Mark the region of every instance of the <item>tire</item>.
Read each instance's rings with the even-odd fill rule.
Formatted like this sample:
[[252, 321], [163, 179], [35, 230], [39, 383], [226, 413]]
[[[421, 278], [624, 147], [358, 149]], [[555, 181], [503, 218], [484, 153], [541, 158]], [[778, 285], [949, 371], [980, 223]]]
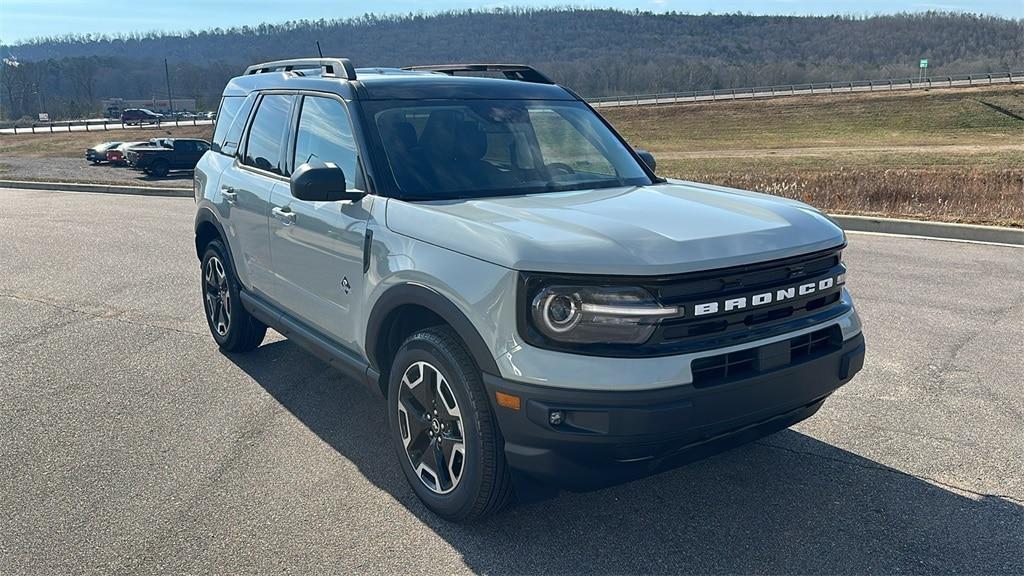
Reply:
[[163, 160], [157, 160], [149, 169], [149, 173], [156, 177], [160, 178], [164, 177], [168, 174], [169, 170], [169, 166], [167, 162]]
[[262, 343], [268, 327], [250, 315], [244, 308], [239, 297], [240, 287], [229, 260], [224, 245], [217, 239], [207, 245], [202, 261], [200, 276], [204, 311], [211, 334], [222, 351], [229, 352], [245, 352], [255, 349]]
[[[481, 380], [480, 372], [458, 336], [449, 327], [439, 326], [422, 330], [409, 337], [396, 352], [389, 378], [387, 408], [389, 431], [404, 474], [419, 499], [435, 514], [452, 521], [472, 521], [497, 513], [511, 498], [512, 484], [504, 453], [504, 443]], [[447, 470], [439, 474], [433, 470], [442, 468], [434, 463], [446, 464]], [[438, 455], [442, 459], [430, 458], [431, 454]], [[433, 388], [421, 388], [432, 383]]]

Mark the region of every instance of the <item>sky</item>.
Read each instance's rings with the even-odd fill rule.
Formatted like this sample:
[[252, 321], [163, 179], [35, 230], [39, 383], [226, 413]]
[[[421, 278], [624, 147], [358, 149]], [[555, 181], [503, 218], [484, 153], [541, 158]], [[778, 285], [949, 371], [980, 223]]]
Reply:
[[496, 2], [490, 0], [378, 0], [372, 3], [341, 0], [139, 0], [124, 2], [104, 2], [100, 0], [0, 0], [0, 43], [14, 43], [34, 37], [69, 34], [196, 30], [201, 29], [282, 22], [287, 20], [353, 17], [372, 11], [377, 14], [443, 11], [451, 9], [486, 9], [509, 5], [539, 7], [569, 5], [600, 8], [608, 7], [628, 10], [661, 11], [767, 14], [805, 15], [838, 14], [867, 15], [936, 10], [980, 13], [1024, 19], [1024, 0], [600, 0], [552, 1], [522, 0], [511, 2]]

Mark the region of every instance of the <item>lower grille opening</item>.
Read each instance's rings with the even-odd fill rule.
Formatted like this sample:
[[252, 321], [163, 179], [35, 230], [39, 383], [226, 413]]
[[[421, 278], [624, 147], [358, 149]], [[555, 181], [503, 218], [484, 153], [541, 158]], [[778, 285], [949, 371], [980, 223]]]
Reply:
[[792, 338], [786, 341], [714, 356], [705, 357], [694, 360], [691, 365], [694, 387], [701, 388], [713, 386], [754, 376], [766, 372], [799, 364], [841, 349], [842, 345], [842, 331], [837, 325]]
[[841, 332], [837, 325], [829, 329], [821, 330], [795, 338], [790, 340], [791, 348], [790, 354], [792, 363], [804, 358], [811, 358], [831, 352], [840, 348], [842, 344]]
[[757, 358], [756, 349], [750, 349], [731, 353], [694, 360], [691, 366], [695, 386], [699, 382], [704, 383], [725, 381], [731, 379], [737, 379], [756, 374], [755, 363]]

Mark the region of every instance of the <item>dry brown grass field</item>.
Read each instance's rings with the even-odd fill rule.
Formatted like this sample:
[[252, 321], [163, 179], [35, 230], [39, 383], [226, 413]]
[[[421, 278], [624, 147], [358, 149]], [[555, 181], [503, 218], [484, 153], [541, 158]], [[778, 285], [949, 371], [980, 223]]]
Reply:
[[799, 199], [826, 211], [1015, 226], [1024, 226], [1024, 86], [996, 87], [847, 95], [794, 97], [747, 101], [602, 109], [602, 113], [635, 145], [655, 152], [660, 175], [761, 191]]
[[[602, 113], [636, 146], [650, 149], [657, 156], [660, 175], [761, 191], [803, 200], [825, 211], [1024, 227], [1024, 85], [981, 88], [782, 98], [764, 100], [602, 109]], [[120, 131], [0, 136], [0, 165], [4, 157], [43, 157], [80, 158], [85, 148], [102, 140], [142, 140], [158, 136], [211, 138], [212, 126]]]

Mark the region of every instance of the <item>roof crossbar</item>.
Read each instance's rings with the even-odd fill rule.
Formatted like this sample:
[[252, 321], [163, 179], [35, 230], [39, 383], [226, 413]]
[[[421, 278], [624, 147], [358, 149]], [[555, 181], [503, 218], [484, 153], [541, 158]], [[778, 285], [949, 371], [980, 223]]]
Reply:
[[348, 80], [356, 80], [355, 68], [347, 58], [301, 58], [297, 59], [282, 60], [256, 64], [248, 67], [244, 75], [251, 75], [279, 71], [289, 71], [305, 69], [318, 68], [323, 76], [342, 78]]
[[491, 71], [500, 72], [508, 79], [543, 84], [555, 84], [552, 80], [542, 73], [530, 66], [515, 64], [442, 64], [440, 65], [424, 65], [403, 67], [404, 70], [438, 72], [453, 76], [458, 72], [487, 72]]

